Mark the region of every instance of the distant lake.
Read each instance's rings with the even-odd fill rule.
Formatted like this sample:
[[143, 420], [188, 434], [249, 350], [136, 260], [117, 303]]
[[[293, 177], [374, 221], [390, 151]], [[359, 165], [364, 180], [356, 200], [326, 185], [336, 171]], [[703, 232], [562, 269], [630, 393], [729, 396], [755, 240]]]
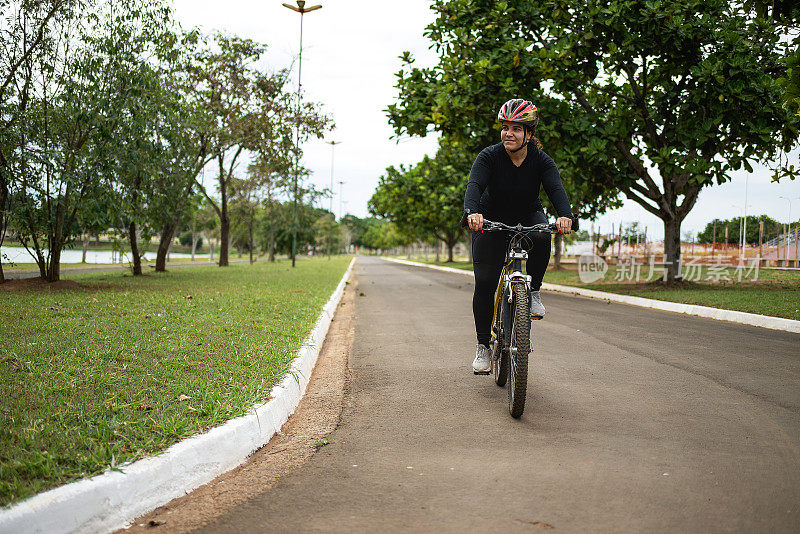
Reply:
[[[3, 256], [3, 263], [9, 262], [20, 263], [35, 263], [35, 259], [22, 247], [4, 247], [0, 248], [0, 252]], [[86, 256], [86, 263], [113, 263], [112, 251], [96, 251], [88, 250]], [[61, 254], [61, 263], [81, 263], [82, 257], [82, 250], [63, 250]], [[170, 253], [170, 259], [183, 258], [191, 258], [191, 253]], [[131, 257], [129, 253], [123, 255], [122, 261], [120, 262], [119, 254], [114, 255], [118, 263], [127, 263], [131, 261]], [[157, 252], [153, 251], [145, 254], [145, 259], [154, 260]], [[208, 254], [195, 254], [195, 258], [208, 258]]]

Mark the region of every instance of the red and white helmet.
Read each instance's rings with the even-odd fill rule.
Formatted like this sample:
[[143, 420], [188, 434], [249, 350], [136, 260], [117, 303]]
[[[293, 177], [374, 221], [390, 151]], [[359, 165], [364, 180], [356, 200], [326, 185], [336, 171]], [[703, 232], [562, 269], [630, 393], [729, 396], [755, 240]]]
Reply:
[[538, 111], [536, 106], [529, 101], [521, 99], [511, 99], [503, 104], [498, 113], [498, 121], [506, 121], [518, 123], [534, 128], [538, 125]]

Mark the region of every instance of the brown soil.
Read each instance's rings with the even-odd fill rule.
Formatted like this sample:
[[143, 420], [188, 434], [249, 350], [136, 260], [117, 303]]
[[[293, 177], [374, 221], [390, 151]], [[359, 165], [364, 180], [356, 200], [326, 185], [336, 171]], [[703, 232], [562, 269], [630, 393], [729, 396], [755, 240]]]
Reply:
[[60, 280], [56, 282], [48, 282], [40, 277], [35, 278], [8, 279], [0, 284], [0, 292], [52, 291], [84, 291], [115, 290], [124, 287], [116, 284], [95, 282], [89, 283], [81, 283], [70, 280]]
[[57, 290], [66, 290], [85, 289], [85, 286], [74, 281], [62, 280], [55, 282], [48, 282], [41, 278], [26, 278], [24, 279], [9, 279], [0, 284], [0, 292], [7, 291], [19, 291], [42, 290], [52, 291]]
[[187, 533], [202, 527], [236, 506], [274, 486], [282, 476], [304, 464], [324, 442], [324, 438], [332, 432], [338, 425], [349, 375], [348, 362], [354, 334], [354, 310], [355, 282], [350, 280], [333, 320], [319, 356], [306, 392], [294, 414], [268, 444], [254, 453], [245, 463], [181, 498], [176, 499], [148, 514], [135, 520], [131, 527], [117, 532], [152, 532], [153, 527], [164, 533]]

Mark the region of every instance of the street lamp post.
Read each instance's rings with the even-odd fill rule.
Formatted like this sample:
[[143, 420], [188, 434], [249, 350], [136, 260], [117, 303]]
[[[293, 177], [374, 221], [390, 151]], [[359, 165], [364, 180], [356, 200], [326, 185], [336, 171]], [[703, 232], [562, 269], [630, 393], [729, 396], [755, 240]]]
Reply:
[[747, 213], [748, 187], [749, 181], [749, 172], [746, 176], [745, 198], [744, 203], [743, 227], [742, 232], [742, 247], [740, 250], [740, 258], [741, 260], [744, 256], [745, 245], [747, 244], [746, 239], [747, 219], [746, 221]]
[[342, 189], [343, 185], [345, 182], [340, 180], [338, 183], [339, 183], [340, 187], [340, 211], [339, 215], [340, 217], [340, 221], [343, 217], [343, 202]]
[[[332, 140], [327, 142], [332, 147], [331, 154], [331, 176], [330, 199], [330, 211], [333, 217], [335, 224], [335, 215], [333, 211], [334, 179], [334, 149], [336, 144], [341, 144], [341, 142]], [[327, 250], [328, 254], [328, 258], [330, 258], [330, 238], [327, 238], [328, 244]]]
[[333, 214], [334, 177], [334, 151], [335, 145], [343, 143], [340, 141], [332, 141], [325, 142], [331, 145], [332, 148], [331, 153], [331, 180], [330, 184], [331, 184], [330, 188], [331, 192], [330, 207], [329, 211]]
[[746, 241], [744, 234], [746, 226], [745, 227], [744, 220], [746, 215], [747, 206], [740, 206], [733, 203], [731, 206], [740, 210], [740, 214], [742, 214], [739, 224], [739, 230], [740, 234], [739, 239], [739, 246], [740, 250], [739, 253], [740, 261], [744, 256], [744, 248]]
[[300, 115], [301, 82], [302, 60], [303, 14], [322, 8], [321, 4], [305, 8], [305, 0], [296, 0], [297, 7], [284, 3], [282, 5], [296, 12], [300, 13], [300, 39], [298, 65], [297, 115], [296, 118], [296, 138], [295, 171], [293, 186], [294, 193], [293, 210], [292, 241], [292, 267], [295, 267], [297, 243], [297, 209], [298, 191], [299, 171]]

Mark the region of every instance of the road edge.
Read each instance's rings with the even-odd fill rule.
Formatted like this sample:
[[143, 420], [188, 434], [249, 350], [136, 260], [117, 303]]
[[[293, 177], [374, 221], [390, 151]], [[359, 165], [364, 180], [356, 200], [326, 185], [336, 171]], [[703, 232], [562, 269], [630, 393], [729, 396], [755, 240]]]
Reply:
[[139, 460], [121, 467], [120, 471], [109, 471], [91, 478], [71, 483], [43, 492], [0, 512], [0, 532], [44, 532], [51, 533], [74, 532], [105, 532], [124, 528], [135, 519], [193, 490], [241, 464], [256, 450], [266, 444], [278, 432], [296, 408], [305, 391], [324, 340], [356, 261], [355, 256], [317, 319], [313, 330], [303, 342], [287, 375], [270, 391], [270, 401], [254, 407], [248, 414], [229, 421], [203, 434], [190, 437], [171, 446], [160, 455]]
[[[751, 313], [690, 304], [685, 304], [617, 294], [562, 285], [543, 283], [542, 289], [551, 291], [628, 304], [643, 307], [702, 317], [748, 325], [796, 333], [800, 333], [800, 321]], [[401, 264], [423, 267], [474, 277], [473, 272], [465, 270], [428, 264], [395, 258], [382, 257], [384, 260]]]

